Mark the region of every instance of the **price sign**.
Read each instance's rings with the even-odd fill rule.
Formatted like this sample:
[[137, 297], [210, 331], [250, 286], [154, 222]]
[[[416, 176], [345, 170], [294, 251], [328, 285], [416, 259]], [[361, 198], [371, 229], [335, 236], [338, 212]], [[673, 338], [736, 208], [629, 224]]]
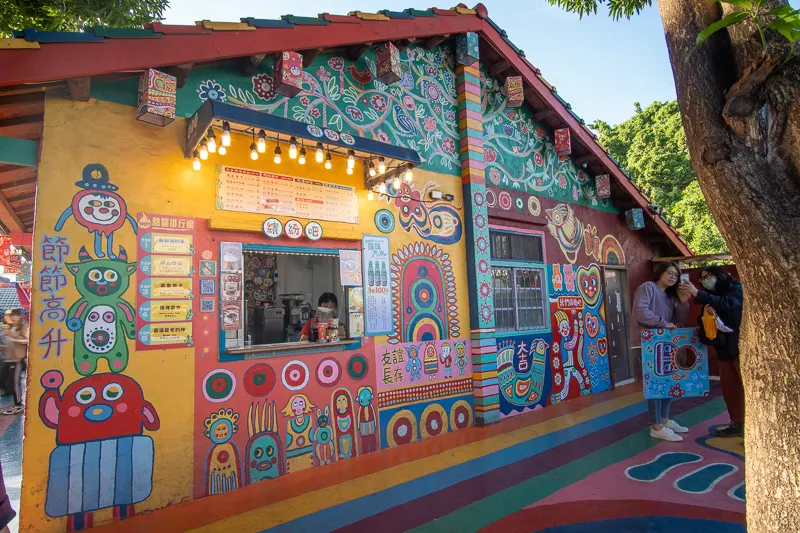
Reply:
[[303, 226], [299, 221], [295, 220], [291, 220], [286, 223], [285, 228], [285, 232], [287, 236], [293, 239], [297, 239], [303, 235]]
[[281, 221], [275, 218], [269, 218], [264, 221], [262, 228], [265, 235], [270, 238], [276, 238], [280, 236], [283, 232], [283, 225]]

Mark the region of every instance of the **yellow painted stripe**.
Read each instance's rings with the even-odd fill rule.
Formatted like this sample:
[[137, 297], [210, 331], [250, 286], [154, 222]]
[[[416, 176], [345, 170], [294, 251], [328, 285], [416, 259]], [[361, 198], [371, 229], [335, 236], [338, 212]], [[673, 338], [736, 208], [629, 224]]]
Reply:
[[473, 372], [473, 380], [486, 380], [494, 378], [497, 378], [498, 374], [499, 373], [496, 370], [485, 372]]
[[476, 10], [462, 7], [456, 6], [455, 10], [460, 14], [465, 15], [473, 15], [477, 14]]
[[395, 466], [358, 478], [311, 492], [228, 518], [190, 531], [194, 533], [209, 533], [237, 531], [259, 531], [357, 499], [489, 454], [544, 435], [567, 428], [642, 401], [641, 392], [635, 392], [585, 409], [483, 440], [467, 444], [448, 451], [411, 462]]
[[206, 29], [218, 31], [255, 31], [257, 27], [250, 26], [246, 23], [217, 22], [206, 20], [196, 22], [196, 25], [204, 27]]
[[362, 20], [375, 21], [387, 21], [392, 20], [387, 16], [382, 14], [374, 13], [370, 13], [359, 11], [355, 11], [350, 13], [351, 16], [355, 16]]
[[471, 101], [476, 103], [480, 106], [480, 95], [466, 92], [462, 92], [458, 94], [458, 102], [460, 103], [464, 101]]
[[7, 39], [0, 39], [0, 49], [39, 49], [41, 45], [37, 42], [29, 42], [24, 39], [20, 38], [9, 38]]

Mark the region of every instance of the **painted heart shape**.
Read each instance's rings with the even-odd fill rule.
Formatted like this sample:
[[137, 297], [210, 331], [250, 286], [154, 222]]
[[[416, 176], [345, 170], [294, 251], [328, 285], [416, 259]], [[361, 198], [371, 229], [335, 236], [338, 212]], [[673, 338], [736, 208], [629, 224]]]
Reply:
[[586, 330], [590, 337], [595, 338], [599, 331], [599, 320], [595, 315], [586, 314]]
[[598, 349], [601, 356], [605, 356], [607, 352], [607, 340], [606, 338], [602, 338], [598, 340]]
[[598, 265], [592, 265], [589, 267], [580, 267], [578, 270], [578, 288], [581, 295], [586, 303], [589, 307], [594, 307], [597, 303], [599, 299], [601, 291], [600, 286], [600, 273]]

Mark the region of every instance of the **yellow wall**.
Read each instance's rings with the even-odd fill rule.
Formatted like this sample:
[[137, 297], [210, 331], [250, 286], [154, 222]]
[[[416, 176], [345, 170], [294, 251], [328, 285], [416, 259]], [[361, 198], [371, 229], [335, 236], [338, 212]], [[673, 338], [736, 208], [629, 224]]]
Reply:
[[[373, 221], [376, 209], [389, 207], [385, 202], [368, 201], [359, 167], [352, 177], [344, 174], [344, 161], [335, 159], [333, 171], [327, 171], [314, 162], [312, 150], [305, 167], [289, 160], [288, 149], [284, 149], [284, 162], [276, 168], [271, 159], [272, 145], [257, 163], [249, 160], [249, 140], [235, 135], [227, 156], [211, 155], [198, 173], [181, 154], [186, 125], [182, 118], [163, 128], [135, 121], [135, 108], [104, 102], [77, 103], [49, 95], [46, 104], [43, 145], [39, 175], [34, 246], [33, 302], [24, 449], [21, 531], [64, 531], [67, 519], [49, 519], [44, 512], [49, 456], [55, 445], [55, 431], [43, 425], [36, 410], [44, 389], [39, 381], [46, 371], [54, 369], [62, 371], [66, 385], [80, 378], [72, 366], [72, 333], [62, 328], [69, 341], [63, 345], [61, 357], [43, 359], [45, 348], [37, 343], [55, 323], [40, 324], [35, 317], [42, 307], [37, 273], [41, 265], [39, 243], [44, 235], [67, 235], [71, 248], [68, 261], [77, 262], [78, 251], [82, 245], [93, 255], [93, 236], [71, 218], [59, 233], [53, 229], [60, 214], [69, 206], [85, 166], [93, 162], [104, 165], [133, 217], [142, 212], [211, 219], [213, 227], [260, 232], [264, 216], [215, 212], [215, 159], [234, 166], [267, 170], [300, 177], [311, 177], [357, 186], [359, 190], [360, 226], [323, 222], [324, 237], [360, 240], [363, 233], [379, 234]], [[162, 422], [159, 430], [143, 432], [153, 438], [156, 447], [152, 496], [136, 506], [136, 512], [161, 508], [192, 498], [195, 421], [195, 348], [135, 352], [135, 341], [128, 341], [131, 356], [124, 374], [140, 383], [146, 400], [154, 405]], [[445, 247], [451, 256], [457, 287], [461, 337], [468, 337], [469, 323], [463, 236], [459, 244]], [[419, 190], [428, 181], [437, 182], [441, 191], [455, 195], [454, 206], [462, 206], [460, 178], [415, 170], [415, 182]], [[137, 241], [128, 224], [114, 233], [114, 245], [127, 248], [130, 262], [136, 257]], [[415, 234], [398, 229], [391, 236], [392, 251], [406, 243], [425, 242]], [[66, 310], [79, 297], [70, 276], [68, 286], [60, 291]], [[124, 298], [135, 307], [136, 274]], [[111, 520], [111, 509], [96, 512], [95, 525]], [[105, 360], [100, 362], [98, 372], [107, 372]], [[378, 337], [376, 344], [386, 342]]]

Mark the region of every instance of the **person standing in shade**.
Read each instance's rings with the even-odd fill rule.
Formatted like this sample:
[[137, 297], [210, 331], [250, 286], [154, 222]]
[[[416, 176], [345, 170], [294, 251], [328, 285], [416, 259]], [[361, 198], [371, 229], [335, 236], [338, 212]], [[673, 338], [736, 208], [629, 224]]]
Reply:
[[11, 326], [6, 332], [5, 339], [5, 361], [3, 364], [8, 365], [7, 370], [12, 374], [12, 390], [14, 405], [2, 411], [3, 415], [13, 415], [20, 414], [23, 410], [23, 406], [22, 379], [21, 375], [27, 354], [28, 343], [29, 325], [24, 321], [21, 309], [13, 309], [10, 316]]
[[704, 306], [710, 306], [725, 327], [727, 332], [716, 328], [716, 337], [710, 340], [705, 334], [704, 326], [701, 321], [701, 341], [715, 347], [720, 374], [720, 383], [724, 400], [730, 416], [731, 422], [727, 427], [717, 430], [717, 435], [724, 437], [732, 437], [743, 436], [745, 410], [743, 385], [739, 361], [739, 338], [743, 309], [743, 289], [741, 283], [718, 266], [704, 267], [700, 272], [700, 282], [705, 290], [699, 290], [689, 281], [682, 283], [682, 289], [692, 295], [696, 303]]
[[0, 533], [9, 533], [8, 524], [15, 518], [16, 513], [12, 507], [8, 496], [6, 492], [1, 463], [0, 465]]
[[[681, 272], [677, 263], [665, 260], [656, 266], [652, 280], [644, 283], [636, 291], [634, 296], [632, 324], [630, 341], [632, 349], [641, 367], [641, 336], [644, 329], [664, 329], [675, 330], [680, 324], [686, 324], [689, 314], [689, 293], [679, 287]], [[672, 399], [647, 399], [651, 437], [674, 442], [678, 442], [684, 440], [678, 433], [687, 433], [688, 429], [669, 417]]]

